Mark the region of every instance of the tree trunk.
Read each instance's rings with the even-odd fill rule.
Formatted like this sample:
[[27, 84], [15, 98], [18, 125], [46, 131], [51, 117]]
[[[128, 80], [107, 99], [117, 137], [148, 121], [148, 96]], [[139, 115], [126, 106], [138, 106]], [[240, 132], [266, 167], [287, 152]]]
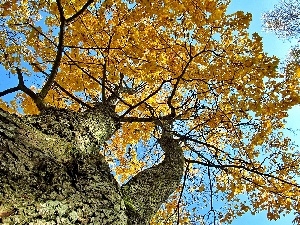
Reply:
[[[118, 118], [110, 108], [103, 105], [88, 111], [76, 113], [67, 110], [49, 109], [36, 116], [19, 117], [8, 113], [0, 109], [0, 223], [7, 224], [97, 224], [147, 224], [158, 208], [176, 188], [179, 184], [183, 169], [183, 155], [178, 143], [167, 140], [172, 145], [162, 144], [163, 140], [170, 137], [169, 133], [162, 136], [160, 143], [164, 150], [176, 149], [174, 156], [167, 155], [162, 163], [140, 173], [129, 182], [121, 188], [114, 178], [104, 157], [97, 151], [113, 134], [118, 128]], [[146, 197], [143, 190], [150, 187], [155, 190], [152, 195], [157, 196]], [[169, 169], [169, 174], [164, 170]]]

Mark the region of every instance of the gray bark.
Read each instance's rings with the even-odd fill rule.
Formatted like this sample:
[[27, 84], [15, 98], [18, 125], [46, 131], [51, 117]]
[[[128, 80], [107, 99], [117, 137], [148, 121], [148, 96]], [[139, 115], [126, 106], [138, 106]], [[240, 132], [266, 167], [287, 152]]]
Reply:
[[122, 191], [126, 197], [126, 200], [134, 203], [134, 209], [136, 213], [129, 214], [129, 219], [135, 224], [148, 224], [153, 214], [158, 210], [160, 206], [174, 191], [180, 183], [183, 172], [184, 160], [182, 150], [179, 146], [178, 140], [174, 140], [170, 132], [166, 130], [163, 133], [159, 142], [165, 153], [164, 159], [161, 163], [139, 173], [130, 180], [124, 185], [122, 187]]
[[170, 131], [164, 131], [160, 140], [161, 147], [165, 152], [165, 158], [163, 162], [138, 174], [121, 188], [112, 175], [108, 165], [98, 150], [113, 134], [119, 126], [118, 117], [109, 106], [101, 105], [96, 108], [79, 113], [51, 108], [44, 111], [39, 115], [22, 117], [10, 114], [0, 109], [0, 223], [7, 224], [132, 224], [147, 224], [160, 206], [179, 185], [183, 170], [183, 154], [178, 142], [172, 139]]

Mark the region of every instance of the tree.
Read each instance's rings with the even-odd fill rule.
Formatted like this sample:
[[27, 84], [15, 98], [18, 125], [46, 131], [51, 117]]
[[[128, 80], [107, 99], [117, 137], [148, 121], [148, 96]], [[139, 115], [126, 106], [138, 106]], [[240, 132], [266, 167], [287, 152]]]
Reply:
[[[1, 2], [0, 55], [1, 63], [9, 75], [18, 78], [18, 84], [0, 92], [0, 97], [17, 92], [15, 98], [10, 102], [1, 101], [0, 122], [0, 216], [3, 224], [181, 224], [229, 222], [248, 211], [254, 213], [268, 209], [268, 219], [275, 219], [294, 210], [299, 211], [299, 153], [290, 139], [283, 134], [284, 122], [288, 109], [299, 103], [299, 80], [294, 66], [283, 74], [277, 71], [278, 59], [263, 53], [261, 38], [255, 33], [251, 36], [246, 32], [252, 16], [239, 11], [230, 15], [225, 14], [229, 1], [113, 1], [16, 0]], [[2, 79], [8, 79], [7, 74], [2, 74]]]
[[289, 38], [295, 37], [299, 37], [300, 31], [299, 24], [300, 26], [300, 16], [299, 18], [300, 12], [299, 1], [297, 0], [281, 0], [279, 4], [275, 5], [274, 9], [269, 11], [264, 14], [263, 15], [263, 21], [265, 29], [271, 31], [275, 32], [278, 37]]
[[[265, 30], [270, 31], [275, 33], [278, 37], [286, 39], [292, 39], [294, 38], [299, 39], [300, 35], [300, 2], [297, 0], [281, 0], [274, 8], [268, 12], [264, 13], [262, 17]], [[287, 62], [296, 61], [299, 65], [299, 45], [295, 45], [291, 50], [287, 58]]]

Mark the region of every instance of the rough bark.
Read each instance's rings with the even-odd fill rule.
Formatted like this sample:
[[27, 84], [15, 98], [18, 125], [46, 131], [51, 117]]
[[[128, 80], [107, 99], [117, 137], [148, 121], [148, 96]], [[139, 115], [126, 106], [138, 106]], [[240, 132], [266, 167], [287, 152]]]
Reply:
[[184, 158], [182, 150], [179, 145], [179, 141], [172, 138], [172, 134], [168, 131], [164, 130], [159, 141], [160, 144], [165, 153], [164, 155], [164, 159], [161, 163], [139, 173], [130, 180], [124, 185], [122, 187], [122, 191], [125, 197], [125, 203], [131, 211], [128, 215], [132, 224], [148, 224], [152, 216], [173, 192], [179, 186], [183, 172], [184, 164]]
[[8, 113], [0, 109], [0, 223], [7, 224], [132, 224], [147, 224], [152, 216], [159, 207], [178, 186], [183, 170], [183, 156], [178, 141], [174, 141], [170, 132], [163, 132], [160, 143], [166, 154], [162, 163], [144, 171], [135, 176], [125, 185], [121, 189], [111, 173], [108, 165], [103, 156], [96, 151], [110, 138], [119, 126], [117, 116], [110, 107], [103, 105], [88, 111], [77, 113], [66, 110], [60, 110], [51, 108], [44, 111], [38, 116], [19, 117]]
[[[127, 224], [127, 217], [125, 213], [125, 208], [119, 186], [111, 174], [108, 166], [103, 157], [94, 150], [112, 135], [115, 129], [115, 123], [111, 116], [107, 116], [108, 112], [97, 110], [80, 114], [62, 110], [49, 109], [48, 111], [42, 112], [40, 116], [23, 118], [10, 115], [1, 110], [0, 118], [0, 199], [2, 207], [1, 211], [2, 223], [9, 224]], [[96, 131], [91, 134], [90, 131]]]

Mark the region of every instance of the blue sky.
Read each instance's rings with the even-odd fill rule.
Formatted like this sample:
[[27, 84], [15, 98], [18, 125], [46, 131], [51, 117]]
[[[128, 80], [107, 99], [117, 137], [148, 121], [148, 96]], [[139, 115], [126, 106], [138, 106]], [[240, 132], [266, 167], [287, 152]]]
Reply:
[[[234, 12], [239, 10], [252, 13], [252, 21], [250, 25], [249, 32], [252, 33], [256, 32], [260, 34], [263, 38], [263, 43], [264, 51], [269, 53], [271, 55], [275, 55], [280, 58], [284, 59], [289, 50], [290, 46], [296, 43], [296, 40], [290, 42], [286, 40], [282, 40], [277, 38], [273, 33], [263, 31], [261, 17], [262, 13], [273, 9], [274, 5], [280, 1], [278, 0], [233, 0], [229, 7], [228, 12]], [[286, 216], [276, 221], [269, 221], [266, 216], [266, 212], [262, 212], [262, 213], [254, 215], [254, 216], [249, 213], [243, 216], [236, 219], [231, 225], [287, 225], [293, 224], [292, 223], [294, 216], [293, 214]], [[291, 110], [289, 112], [289, 116], [287, 120], [287, 127], [295, 129], [300, 129], [300, 121], [299, 117], [300, 113], [300, 106], [296, 106]], [[298, 135], [291, 138], [297, 141], [300, 146], [300, 131], [297, 131]]]

